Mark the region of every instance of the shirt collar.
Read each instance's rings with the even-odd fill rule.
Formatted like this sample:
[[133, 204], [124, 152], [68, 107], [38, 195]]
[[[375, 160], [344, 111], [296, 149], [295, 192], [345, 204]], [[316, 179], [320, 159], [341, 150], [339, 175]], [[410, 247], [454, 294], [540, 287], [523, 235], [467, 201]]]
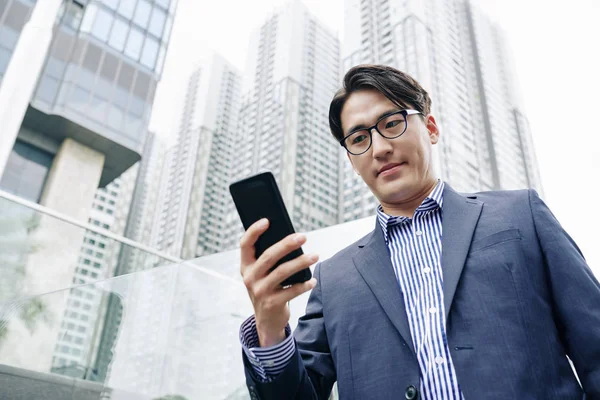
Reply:
[[[437, 184], [427, 197], [423, 201], [415, 211], [415, 214], [423, 213], [440, 208], [441, 210], [443, 203], [443, 199], [444, 181], [438, 180]], [[386, 243], [388, 242], [388, 229], [396, 225], [400, 225], [411, 218], [400, 216], [391, 216], [386, 214], [380, 204], [377, 209], [377, 218], [382, 229]]]

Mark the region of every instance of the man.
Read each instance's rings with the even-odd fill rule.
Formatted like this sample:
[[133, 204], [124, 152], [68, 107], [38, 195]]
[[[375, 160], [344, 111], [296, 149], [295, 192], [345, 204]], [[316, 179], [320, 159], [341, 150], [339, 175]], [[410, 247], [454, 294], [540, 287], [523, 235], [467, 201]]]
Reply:
[[[432, 146], [438, 142], [440, 132], [430, 111], [431, 101], [426, 91], [410, 76], [387, 66], [365, 65], [352, 68], [344, 77], [344, 86], [332, 100], [329, 116], [332, 133], [347, 151], [350, 163], [380, 202], [373, 232], [316, 266], [312, 281], [283, 288], [278, 284], [292, 274], [315, 263], [318, 257], [306, 254], [267, 273], [277, 260], [305, 243], [304, 235], [291, 235], [269, 249], [257, 260], [254, 256], [254, 242], [268, 227], [268, 221], [260, 221], [247, 230], [241, 241], [241, 272], [256, 313], [242, 325], [241, 336], [248, 388], [253, 399], [327, 399], [336, 380], [341, 399], [575, 399], [600, 399], [600, 287], [577, 247], [533, 190], [488, 192], [469, 195], [458, 194], [449, 185], [436, 179], [432, 166]], [[306, 311], [292, 336], [288, 324], [290, 314], [285, 303], [312, 288]], [[571, 368], [567, 355], [574, 364], [580, 383]], [[574, 204], [587, 199], [574, 196]]]

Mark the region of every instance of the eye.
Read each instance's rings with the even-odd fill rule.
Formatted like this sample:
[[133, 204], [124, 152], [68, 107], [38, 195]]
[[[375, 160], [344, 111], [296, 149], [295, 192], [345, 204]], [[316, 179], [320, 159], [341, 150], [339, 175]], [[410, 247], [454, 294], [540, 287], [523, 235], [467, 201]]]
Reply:
[[395, 127], [400, 124], [404, 120], [393, 120], [386, 123], [385, 128], [388, 129]]
[[357, 144], [362, 142], [367, 139], [367, 135], [363, 134], [359, 134], [355, 136], [352, 141], [352, 144]]

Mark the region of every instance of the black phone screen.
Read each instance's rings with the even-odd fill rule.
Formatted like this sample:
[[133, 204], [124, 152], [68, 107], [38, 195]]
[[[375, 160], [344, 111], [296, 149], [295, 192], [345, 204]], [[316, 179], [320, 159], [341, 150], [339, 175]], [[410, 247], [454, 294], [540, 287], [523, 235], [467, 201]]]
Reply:
[[[263, 218], [268, 218], [270, 225], [266, 232], [260, 237], [255, 245], [255, 254], [257, 258], [267, 249], [287, 236], [295, 232], [273, 176], [269, 173], [263, 173], [235, 183], [229, 187], [244, 228], [248, 229], [253, 223]], [[299, 273], [286, 280], [285, 284], [303, 282], [310, 279], [310, 270]], [[273, 268], [283, 263], [293, 259], [303, 254], [302, 250], [298, 249], [279, 260]]]

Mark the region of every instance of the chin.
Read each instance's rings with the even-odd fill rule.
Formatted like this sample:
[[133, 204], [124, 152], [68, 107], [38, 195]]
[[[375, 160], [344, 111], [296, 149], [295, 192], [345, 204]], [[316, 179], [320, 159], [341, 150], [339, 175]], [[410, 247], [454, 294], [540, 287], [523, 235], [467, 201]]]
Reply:
[[416, 188], [417, 190], [417, 186], [413, 180], [404, 178], [400, 178], [395, 180], [384, 185], [380, 185], [377, 191], [379, 195], [378, 198], [382, 201], [393, 203], [394, 202], [399, 201], [406, 197], [409, 197]]

